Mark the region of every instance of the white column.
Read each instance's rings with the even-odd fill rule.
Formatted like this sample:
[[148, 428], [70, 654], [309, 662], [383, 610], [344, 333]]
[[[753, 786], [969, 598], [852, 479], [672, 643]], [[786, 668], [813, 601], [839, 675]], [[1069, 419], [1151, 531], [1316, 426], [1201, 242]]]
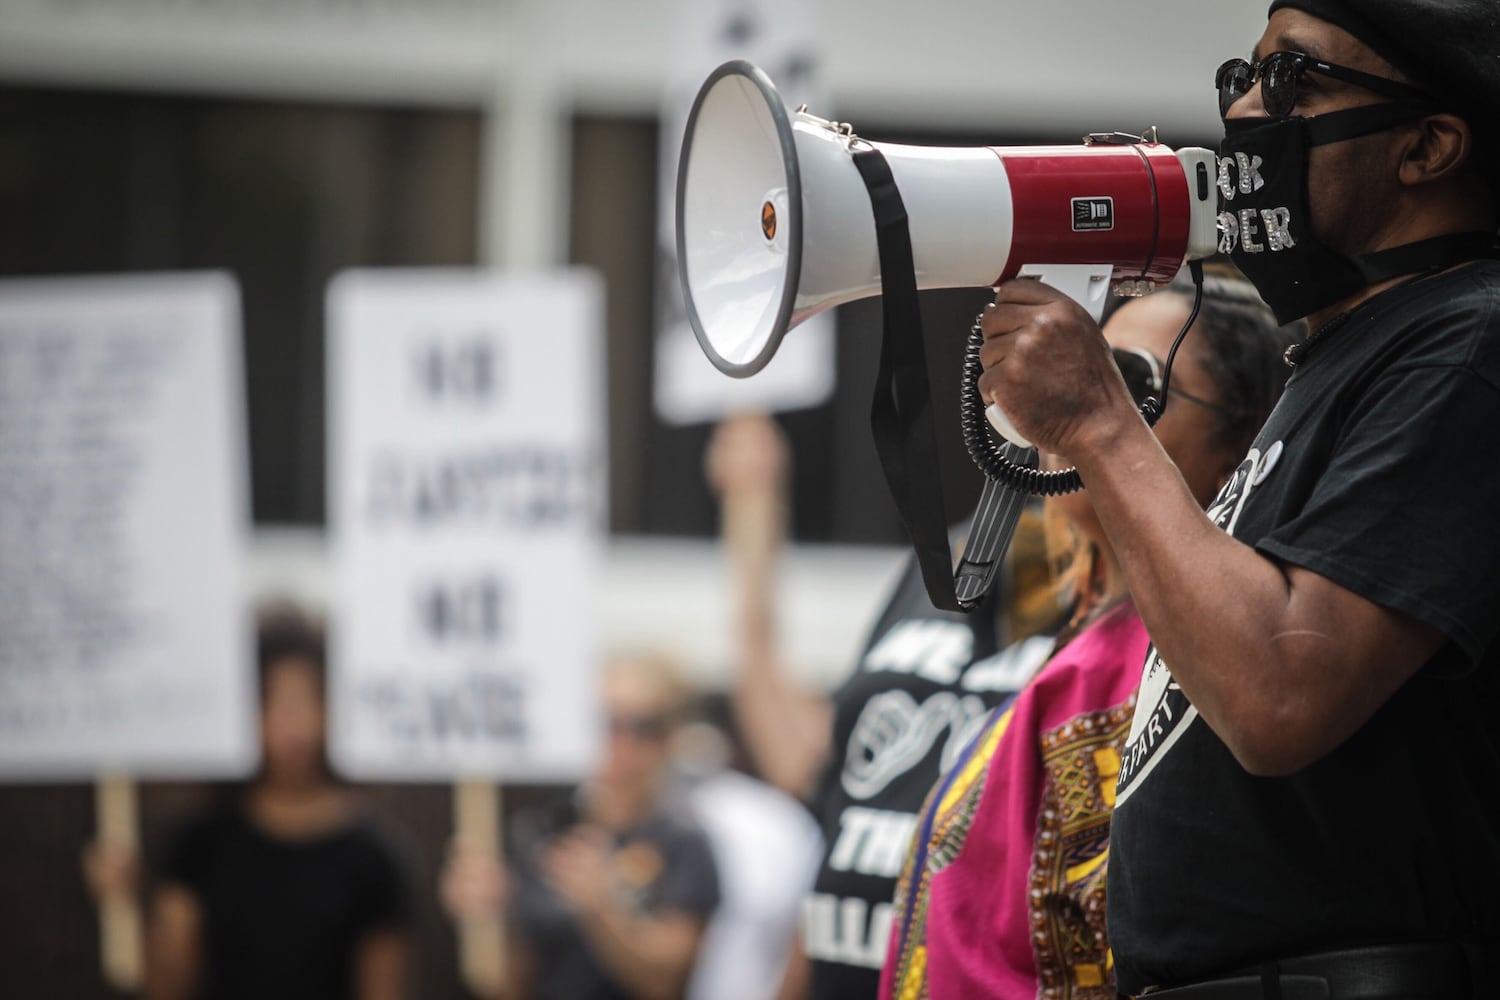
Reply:
[[543, 0], [514, 0], [498, 52], [495, 83], [485, 104], [480, 187], [479, 261], [486, 266], [523, 269], [552, 267], [565, 262], [569, 214], [569, 191], [571, 171], [570, 124], [565, 91], [555, 61], [562, 40], [557, 36], [558, 17]]

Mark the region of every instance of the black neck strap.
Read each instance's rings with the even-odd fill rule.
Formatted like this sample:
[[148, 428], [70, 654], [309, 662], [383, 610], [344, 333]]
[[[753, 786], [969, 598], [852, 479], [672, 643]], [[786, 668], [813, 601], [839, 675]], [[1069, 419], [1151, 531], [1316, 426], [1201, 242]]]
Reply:
[[1309, 145], [1316, 146], [1345, 141], [1393, 128], [1437, 112], [1429, 102], [1407, 99], [1399, 100], [1338, 110], [1307, 118], [1293, 119], [1302, 122]]
[[1444, 235], [1355, 257], [1353, 261], [1369, 285], [1400, 276], [1437, 272], [1469, 261], [1500, 257], [1500, 245], [1494, 233], [1472, 232]]
[[[945, 516], [931, 389], [906, 210], [888, 163], [878, 149], [869, 147], [853, 151], [853, 160], [867, 187], [873, 210], [882, 286], [882, 344], [871, 418], [874, 440], [888, 485], [917, 556], [926, 590], [936, 608], [966, 612], [976, 607], [993, 584], [1026, 498], [1008, 487], [990, 480], [986, 483], [958, 569], [954, 570]], [[1035, 460], [1035, 451], [1014, 448], [1017, 460]]]

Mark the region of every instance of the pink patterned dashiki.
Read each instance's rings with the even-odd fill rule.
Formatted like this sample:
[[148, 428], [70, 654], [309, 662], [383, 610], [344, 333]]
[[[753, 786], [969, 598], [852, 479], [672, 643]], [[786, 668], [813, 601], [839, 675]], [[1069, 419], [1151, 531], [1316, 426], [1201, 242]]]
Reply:
[[1114, 1000], [1113, 975], [1105, 936], [1104, 886], [1109, 824], [1121, 748], [1127, 735], [1149, 640], [1133, 605], [1127, 602], [1106, 613], [1056, 653], [1012, 702], [996, 708], [983, 728], [928, 797], [897, 892], [897, 915], [879, 992], [882, 1000], [916, 1000], [985, 997], [1021, 1000]]

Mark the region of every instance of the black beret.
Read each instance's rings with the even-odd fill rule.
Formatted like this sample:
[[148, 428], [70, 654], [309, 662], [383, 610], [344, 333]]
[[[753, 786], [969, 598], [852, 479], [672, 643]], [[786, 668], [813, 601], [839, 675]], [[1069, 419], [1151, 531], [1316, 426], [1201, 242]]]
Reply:
[[1492, 0], [1273, 0], [1267, 14], [1286, 7], [1298, 9], [1344, 29], [1412, 79], [1448, 107], [1470, 119], [1471, 127], [1488, 126], [1500, 112], [1500, 4]]

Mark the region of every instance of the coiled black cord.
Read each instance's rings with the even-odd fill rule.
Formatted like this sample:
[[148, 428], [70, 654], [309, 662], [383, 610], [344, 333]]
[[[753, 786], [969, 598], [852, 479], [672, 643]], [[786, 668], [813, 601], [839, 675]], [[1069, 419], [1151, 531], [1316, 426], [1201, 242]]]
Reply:
[[1058, 471], [1046, 471], [1024, 465], [1002, 454], [1002, 445], [997, 441], [985, 414], [985, 405], [980, 396], [977, 383], [983, 369], [979, 357], [984, 335], [977, 318], [969, 335], [965, 351], [961, 414], [961, 424], [964, 442], [971, 458], [986, 477], [1021, 493], [1036, 496], [1058, 496], [1082, 489], [1082, 481], [1075, 468]]
[[[984, 336], [977, 316], [965, 349], [961, 410], [961, 424], [964, 441], [971, 458], [986, 477], [1022, 493], [1042, 497], [1062, 495], [1080, 490], [1084, 484], [1076, 469], [1045, 471], [1019, 463], [1004, 455], [985, 415], [985, 404], [980, 396], [977, 383], [983, 369], [979, 358]], [[1196, 260], [1188, 264], [1195, 287], [1195, 295], [1189, 316], [1173, 342], [1164, 366], [1160, 398], [1152, 395], [1140, 405], [1140, 413], [1149, 426], [1154, 426], [1165, 410], [1172, 366], [1181, 343], [1195, 321], [1201, 306], [1203, 287], [1202, 264]]]

